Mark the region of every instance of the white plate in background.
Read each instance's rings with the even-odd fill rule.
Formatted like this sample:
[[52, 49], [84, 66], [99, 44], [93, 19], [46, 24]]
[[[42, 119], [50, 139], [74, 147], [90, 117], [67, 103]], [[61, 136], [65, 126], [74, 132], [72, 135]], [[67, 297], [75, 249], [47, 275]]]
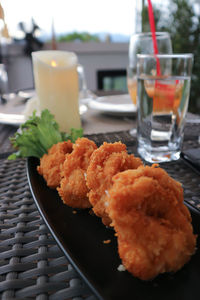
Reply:
[[0, 113], [0, 124], [10, 125], [19, 126], [23, 123], [25, 122], [25, 116], [22, 114], [12, 114], [4, 113]]
[[90, 100], [88, 104], [89, 107], [101, 113], [103, 113], [111, 115], [121, 116], [132, 115], [136, 114], [137, 110], [137, 106], [133, 104], [129, 95], [130, 94], [125, 94], [123, 95], [116, 95], [100, 97]]
[[[37, 110], [36, 101], [37, 97], [33, 97], [26, 101], [26, 103], [25, 103], [20, 99], [16, 96], [17, 97], [11, 97], [10, 100], [5, 103], [0, 105], [0, 124], [19, 126], [24, 123], [33, 112], [35, 110]], [[86, 112], [88, 108], [85, 104], [80, 103], [79, 110], [80, 110], [80, 114], [81, 116]]]

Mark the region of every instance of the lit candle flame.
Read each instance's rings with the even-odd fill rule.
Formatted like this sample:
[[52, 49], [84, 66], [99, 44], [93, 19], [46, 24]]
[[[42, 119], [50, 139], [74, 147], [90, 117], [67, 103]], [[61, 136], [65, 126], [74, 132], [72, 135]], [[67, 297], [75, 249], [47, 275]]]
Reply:
[[51, 62], [51, 66], [54, 67], [58, 66], [57, 65], [56, 61], [52, 60]]

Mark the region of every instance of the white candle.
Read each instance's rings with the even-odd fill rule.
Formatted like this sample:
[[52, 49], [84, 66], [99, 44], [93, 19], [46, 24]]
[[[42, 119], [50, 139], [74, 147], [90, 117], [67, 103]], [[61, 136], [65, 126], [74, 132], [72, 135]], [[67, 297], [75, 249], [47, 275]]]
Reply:
[[36, 90], [38, 99], [38, 107], [40, 111], [47, 109], [55, 116], [55, 118], [59, 125], [62, 132], [70, 132], [70, 128], [80, 128], [81, 124], [79, 110], [79, 90], [78, 81], [77, 64], [78, 62], [77, 57], [73, 52], [59, 51], [38, 51], [32, 53], [34, 77]]

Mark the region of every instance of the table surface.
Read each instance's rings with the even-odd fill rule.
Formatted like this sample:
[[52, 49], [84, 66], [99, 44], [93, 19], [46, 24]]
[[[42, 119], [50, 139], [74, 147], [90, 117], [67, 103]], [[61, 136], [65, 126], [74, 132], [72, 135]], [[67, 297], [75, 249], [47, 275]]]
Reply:
[[[96, 298], [72, 267], [56, 244], [50, 233], [39, 214], [31, 194], [27, 180], [26, 171], [26, 160], [22, 159], [13, 162], [6, 159], [12, 149], [8, 138], [13, 135], [17, 128], [13, 126], [0, 124], [0, 196], [1, 200], [0, 205], [0, 237], [1, 241], [0, 250], [0, 298], [5, 299], [70, 299], [77, 300], [86, 299], [91, 300]], [[82, 123], [85, 135], [90, 135], [99, 145], [105, 140], [109, 142], [120, 140], [126, 144], [129, 152], [136, 153], [136, 137], [130, 135], [129, 130], [136, 127], [136, 117], [115, 117], [101, 114], [93, 110], [88, 110], [82, 117]], [[200, 128], [199, 117], [194, 115], [188, 114], [188, 122], [185, 128], [185, 137], [184, 148], [199, 147], [199, 136]], [[200, 186], [198, 185], [192, 192], [190, 199], [190, 203], [200, 209]], [[190, 178], [187, 175], [184, 184], [191, 190]], [[173, 171], [169, 166], [169, 173]]]

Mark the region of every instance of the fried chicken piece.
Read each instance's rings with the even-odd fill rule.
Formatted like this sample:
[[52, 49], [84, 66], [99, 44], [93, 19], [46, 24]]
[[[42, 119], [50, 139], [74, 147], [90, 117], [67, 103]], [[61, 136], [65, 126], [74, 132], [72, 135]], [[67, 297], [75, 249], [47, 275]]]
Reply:
[[65, 161], [62, 167], [62, 178], [60, 183], [60, 187], [57, 188], [58, 192], [64, 203], [74, 208], [87, 208], [91, 207], [87, 194], [89, 191], [86, 185], [86, 171], [90, 161], [90, 158], [93, 152], [97, 148], [96, 144], [92, 141], [86, 138], [78, 138], [73, 146], [73, 150], [71, 154], [66, 155]]
[[87, 172], [87, 185], [90, 190], [89, 193], [89, 200], [93, 207], [92, 209], [96, 215], [102, 218], [102, 222], [108, 227], [111, 221], [107, 214], [105, 210], [105, 199], [107, 191], [110, 187], [112, 183], [112, 177], [119, 172], [129, 169], [135, 169], [142, 165], [142, 161], [138, 158], [136, 158], [133, 154], [129, 155], [126, 149], [126, 145], [120, 142], [112, 143], [105, 143], [93, 152], [91, 159]]
[[196, 237], [193, 233], [190, 212], [183, 202], [183, 190], [181, 184], [173, 179], [161, 168], [154, 166], [144, 166], [134, 170], [130, 170], [120, 173], [113, 177], [113, 185], [109, 191], [107, 197], [108, 205], [106, 209], [108, 213], [118, 237], [118, 247], [119, 255], [125, 268], [135, 276], [143, 280], [149, 280], [164, 272], [175, 272], [188, 262], [191, 256], [195, 251]]
[[43, 176], [47, 184], [50, 188], [55, 188], [59, 186], [61, 178], [60, 172], [60, 168], [63, 163], [65, 159], [65, 155], [72, 152], [72, 145], [73, 145], [69, 139], [68, 141], [60, 142], [54, 145], [48, 150], [48, 154], [44, 154], [40, 160], [40, 164], [37, 168], [38, 173]]

